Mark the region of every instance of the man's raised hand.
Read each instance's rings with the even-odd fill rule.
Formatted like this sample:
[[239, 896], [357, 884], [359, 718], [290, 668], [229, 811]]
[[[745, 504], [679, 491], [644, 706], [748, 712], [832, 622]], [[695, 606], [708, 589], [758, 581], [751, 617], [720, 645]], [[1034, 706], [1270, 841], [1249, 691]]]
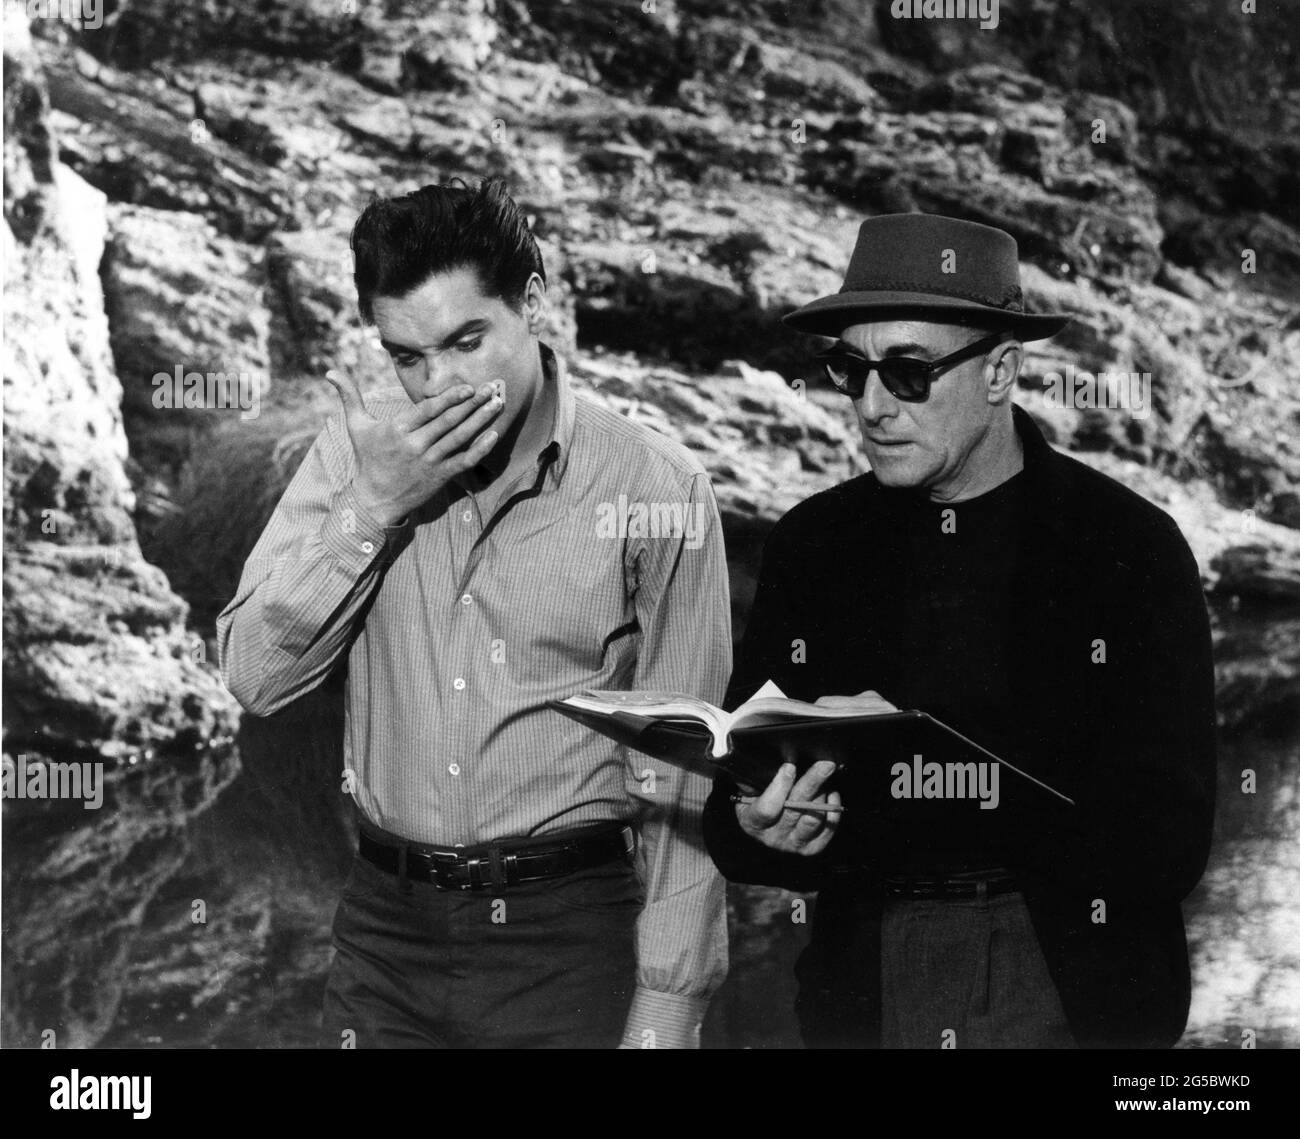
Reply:
[[353, 377], [331, 370], [325, 377], [338, 393], [358, 465], [354, 487], [360, 507], [387, 527], [398, 522], [435, 495], [447, 482], [482, 462], [498, 439], [498, 431], [487, 429], [504, 404], [493, 383], [484, 384], [476, 391], [467, 385], [458, 385], [418, 402], [392, 422], [380, 420], [369, 413]]

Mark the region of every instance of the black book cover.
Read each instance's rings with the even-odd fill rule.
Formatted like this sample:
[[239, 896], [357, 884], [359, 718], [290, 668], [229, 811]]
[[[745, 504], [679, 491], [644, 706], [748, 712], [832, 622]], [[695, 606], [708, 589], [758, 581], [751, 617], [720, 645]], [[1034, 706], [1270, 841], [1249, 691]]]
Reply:
[[899, 805], [941, 811], [979, 808], [980, 791], [1002, 793], [1004, 772], [1018, 784], [1072, 805], [1067, 797], [922, 711], [914, 710], [831, 719], [793, 719], [779, 723], [737, 728], [730, 733], [731, 751], [723, 757], [710, 756], [712, 737], [704, 724], [679, 720], [660, 720], [628, 712], [595, 713], [551, 700], [551, 708], [639, 752], [711, 778], [723, 772], [745, 793], [760, 794], [784, 762], [794, 763], [800, 774], [819, 760], [833, 761], [839, 768], [826, 788], [840, 790], [845, 807], [875, 812], [896, 811]]

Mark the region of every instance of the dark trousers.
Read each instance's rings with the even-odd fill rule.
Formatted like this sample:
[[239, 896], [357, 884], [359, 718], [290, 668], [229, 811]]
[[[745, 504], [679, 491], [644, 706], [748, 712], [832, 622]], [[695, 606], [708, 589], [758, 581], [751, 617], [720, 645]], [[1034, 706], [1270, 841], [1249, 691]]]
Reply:
[[796, 1008], [806, 1045], [815, 1048], [1070, 1048], [1074, 1040], [1021, 893], [938, 901], [884, 899], [850, 880], [823, 890], [818, 899], [813, 939], [796, 966], [800, 987]]
[[555, 879], [479, 891], [447, 891], [417, 880], [404, 883], [358, 856], [346, 883], [333, 925], [334, 960], [324, 997], [323, 1047], [613, 1048], [620, 1042], [635, 983], [635, 925], [644, 898], [634, 867], [620, 860]]
[[889, 901], [884, 906], [881, 936], [882, 1046], [886, 1048], [1068, 1048], [1074, 1045], [1061, 1003], [1040, 948], [1021, 893], [945, 901]]

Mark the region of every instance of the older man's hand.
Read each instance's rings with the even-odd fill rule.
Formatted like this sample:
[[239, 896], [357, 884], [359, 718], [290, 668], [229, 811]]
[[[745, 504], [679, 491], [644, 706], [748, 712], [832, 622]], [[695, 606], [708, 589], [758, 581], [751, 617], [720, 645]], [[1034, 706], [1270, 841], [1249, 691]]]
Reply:
[[854, 696], [845, 696], [831, 695], [818, 698], [814, 703], [818, 706], [839, 709], [848, 709], [865, 714], [872, 714], [894, 712], [900, 710], [874, 690], [866, 690]]
[[830, 842], [839, 824], [840, 812], [832, 809], [822, 812], [785, 807], [786, 802], [804, 803], [827, 808], [840, 807], [839, 792], [821, 793], [822, 787], [836, 769], [836, 763], [822, 760], [814, 764], [799, 779], [794, 764], [784, 763], [762, 795], [752, 801], [736, 803], [736, 815], [741, 829], [770, 849], [809, 856], [820, 853]]
[[[759, 798], [736, 803], [736, 817], [743, 831], [771, 849], [810, 856], [820, 853], [829, 845], [840, 822], [841, 812], [832, 809], [841, 805], [839, 792], [822, 793], [822, 787], [837, 768], [834, 762], [820, 759], [797, 781], [795, 765], [786, 763]], [[866, 690], [854, 696], [828, 695], [817, 699], [818, 706], [871, 714], [895, 712], [898, 708], [873, 690]], [[807, 804], [824, 810], [804, 810], [786, 806], [790, 802]]]

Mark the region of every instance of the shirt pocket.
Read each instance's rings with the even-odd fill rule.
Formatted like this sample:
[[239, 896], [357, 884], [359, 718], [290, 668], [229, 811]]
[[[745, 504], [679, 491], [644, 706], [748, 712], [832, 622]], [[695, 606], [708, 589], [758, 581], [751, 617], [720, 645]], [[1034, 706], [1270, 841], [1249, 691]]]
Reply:
[[510, 608], [503, 616], [526, 643], [535, 667], [558, 671], [572, 668], [589, 675], [603, 670], [609, 649], [635, 633], [635, 608], [625, 580], [622, 540], [601, 538], [568, 518], [563, 523], [520, 543], [513, 549], [503, 544], [496, 571]]

